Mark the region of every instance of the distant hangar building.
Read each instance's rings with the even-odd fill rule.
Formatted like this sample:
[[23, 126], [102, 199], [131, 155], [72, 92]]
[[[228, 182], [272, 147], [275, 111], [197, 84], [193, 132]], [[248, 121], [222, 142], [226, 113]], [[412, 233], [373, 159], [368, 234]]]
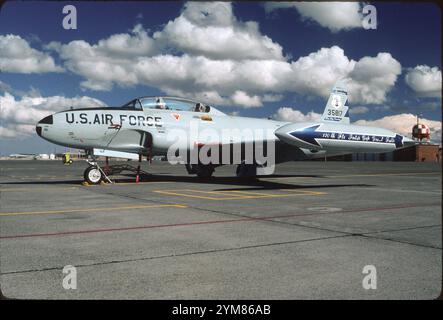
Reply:
[[440, 162], [442, 158], [442, 149], [440, 145], [434, 144], [417, 144], [417, 145], [397, 150], [393, 152], [376, 154], [374, 153], [358, 153], [350, 154], [342, 156], [328, 157], [326, 161], [399, 161], [432, 162]]
[[[441, 156], [441, 149], [439, 145], [433, 144], [430, 143], [430, 128], [425, 124], [420, 122], [418, 115], [417, 117], [417, 124], [414, 125], [412, 129], [412, 136], [415, 141], [417, 141], [417, 144], [411, 147], [397, 150], [393, 154], [394, 161], [408, 161], [431, 162], [440, 162]], [[425, 143], [422, 141], [426, 141]]]
[[429, 162], [441, 162], [441, 155], [442, 151], [439, 145], [433, 144], [419, 144], [408, 148], [400, 149], [393, 153], [394, 161], [408, 161]]

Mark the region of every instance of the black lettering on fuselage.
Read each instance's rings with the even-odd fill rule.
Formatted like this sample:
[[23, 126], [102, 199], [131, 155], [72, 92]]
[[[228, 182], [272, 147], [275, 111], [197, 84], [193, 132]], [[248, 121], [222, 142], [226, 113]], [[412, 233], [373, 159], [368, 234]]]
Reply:
[[93, 124], [100, 124], [100, 118], [98, 114], [95, 114], [95, 115], [94, 119]]
[[79, 116], [81, 125], [82, 124], [86, 124], [88, 120], [87, 118], [87, 114], [83, 113], [82, 112]]
[[145, 120], [144, 116], [140, 116], [136, 117], [138, 118], [138, 126], [145, 126]]
[[123, 123], [127, 116], [126, 114], [120, 114], [120, 125], [123, 125]]
[[[136, 115], [130, 114], [131, 115], [125, 114], [119, 114], [118, 116], [120, 120], [120, 124], [123, 125], [123, 123], [127, 121], [130, 126], [140, 126], [138, 127], [144, 126], [142, 127], [147, 126], [151, 127], [155, 125], [155, 126], [160, 127], [162, 126], [162, 119], [161, 117], [157, 117], [140, 115]], [[107, 114], [105, 118], [106, 124], [110, 124], [109, 123], [113, 124], [113, 116], [109, 114]]]
[[137, 125], [137, 117], [133, 115], [130, 115], [129, 118], [129, 123], [132, 127], [133, 126]]
[[107, 125], [111, 124], [112, 126], [113, 122], [113, 116], [114, 115], [108, 114], [105, 115], [106, 125]]
[[[74, 114], [72, 113], [66, 113], [66, 122], [69, 123], [73, 123], [74, 121]], [[69, 120], [69, 116], [70, 114], [70, 118]]]

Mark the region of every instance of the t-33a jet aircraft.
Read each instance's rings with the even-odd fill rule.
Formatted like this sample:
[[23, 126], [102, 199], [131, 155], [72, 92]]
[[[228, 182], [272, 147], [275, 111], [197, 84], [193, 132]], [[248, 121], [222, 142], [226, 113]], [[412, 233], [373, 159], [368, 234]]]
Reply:
[[[352, 125], [349, 121], [346, 89], [337, 85], [332, 90], [320, 121], [295, 123], [263, 119], [240, 117], [225, 114], [214, 107], [200, 102], [172, 97], [143, 97], [137, 98], [120, 107], [73, 109], [59, 112], [44, 118], [36, 126], [36, 131], [39, 136], [53, 143], [71, 148], [84, 149], [88, 157], [89, 167], [85, 170], [84, 177], [89, 184], [97, 184], [104, 179], [109, 180], [108, 175], [120, 172], [124, 167], [118, 165], [101, 168], [96, 160], [97, 156], [124, 158], [141, 161], [142, 157], [167, 156], [169, 160], [184, 164], [189, 174], [194, 174], [202, 178], [209, 178], [217, 167], [224, 164], [237, 164], [237, 176], [242, 177], [274, 172], [259, 169], [269, 168], [276, 164], [289, 161], [305, 160], [352, 153], [378, 153], [389, 152], [413, 143], [411, 139], [382, 128]], [[140, 168], [140, 164], [137, 169], [137, 181]], [[261, 158], [257, 151], [261, 149]]]

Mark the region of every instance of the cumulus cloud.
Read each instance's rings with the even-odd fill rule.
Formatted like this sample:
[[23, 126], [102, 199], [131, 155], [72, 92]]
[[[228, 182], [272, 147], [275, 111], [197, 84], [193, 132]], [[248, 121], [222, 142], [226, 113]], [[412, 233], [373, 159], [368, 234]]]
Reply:
[[[413, 126], [417, 123], [416, 115], [408, 113], [398, 114], [399, 115], [386, 116], [380, 119], [374, 120], [359, 120], [354, 123], [358, 125], [363, 125], [381, 127], [388, 129], [400, 134], [411, 137], [412, 135], [412, 130]], [[425, 119], [421, 119], [421, 123], [423, 123], [429, 126], [431, 131], [431, 141], [438, 143], [441, 143], [441, 135], [442, 121], [437, 121]]]
[[8, 139], [15, 138], [17, 135], [16, 131], [12, 129], [6, 128], [2, 126], [0, 126], [0, 138]]
[[280, 121], [297, 122], [303, 122], [316, 121], [320, 120], [321, 116], [321, 114], [313, 112], [313, 111], [308, 112], [306, 115], [299, 111], [289, 107], [282, 107], [277, 110], [277, 111], [273, 116], [273, 118]]
[[[89, 52], [93, 47], [83, 41], [76, 41], [62, 46], [61, 55], [67, 60], [66, 65], [72, 71], [86, 78], [80, 85], [91, 90], [110, 90], [115, 83], [121, 86], [141, 84], [159, 88], [167, 94], [186, 96], [192, 98], [206, 97], [205, 101], [220, 104], [234, 104], [247, 107], [260, 106], [263, 102], [280, 100], [283, 92], [294, 92], [304, 95], [314, 95], [326, 98], [337, 79], [345, 78], [349, 80], [350, 102], [380, 103], [385, 101], [386, 95], [393, 86], [401, 69], [400, 64], [389, 54], [380, 54], [376, 57], [365, 57], [358, 61], [350, 60], [339, 47], [324, 48], [291, 62], [274, 60], [235, 60], [231, 59], [215, 60], [203, 56], [160, 54], [151, 57], [145, 56], [129, 59], [115, 59], [111, 56], [101, 56], [95, 52]], [[385, 68], [379, 68], [377, 72], [366, 72], [370, 65], [377, 67], [385, 64]], [[239, 99], [238, 89], [254, 99]], [[84, 53], [80, 50], [76, 53], [79, 46], [86, 48]]]
[[104, 107], [106, 104], [96, 99], [85, 96], [79, 96], [71, 98], [67, 98], [62, 96], [57, 96], [43, 97], [40, 95], [35, 95], [25, 96], [18, 98], [7, 92], [0, 96], [0, 104], [1, 108], [0, 119], [1, 124], [0, 133], [0, 138], [21, 138], [35, 133], [35, 124], [40, 120], [46, 116], [59, 111], [65, 110], [71, 107], [77, 108], [98, 107]]
[[[239, 61], [250, 61], [268, 59], [272, 62], [284, 60], [281, 46], [275, 43], [268, 37], [261, 34], [255, 21], [241, 22], [233, 15], [231, 3], [218, 3], [190, 2], [185, 5], [180, 16], [166, 24], [162, 30], [154, 33], [151, 38], [139, 23], [130, 33], [114, 35], [95, 44], [80, 40], [64, 44], [56, 42], [51, 43], [46, 47], [58, 52], [69, 70], [86, 78], [81, 84], [84, 89], [110, 91], [114, 84], [124, 87], [142, 84], [158, 87], [167, 93], [173, 91], [193, 91], [196, 96], [201, 96], [203, 92], [211, 92], [229, 82], [234, 77], [229, 74]], [[229, 89], [224, 92], [217, 91], [218, 95], [228, 96], [232, 96], [236, 90]], [[253, 98], [250, 102], [257, 103]]]
[[357, 2], [279, 2], [267, 2], [264, 4], [266, 12], [270, 12], [279, 9], [295, 8], [304, 20], [312, 21], [335, 32], [342, 30], [347, 30], [355, 28], [361, 28], [362, 26], [361, 4]]
[[426, 65], [417, 65], [415, 68], [409, 69], [405, 77], [405, 81], [409, 87], [413, 89], [419, 96], [430, 97], [441, 97], [442, 83], [442, 74], [438, 67], [430, 67]]
[[174, 20], [167, 23], [163, 30], [154, 33], [153, 38], [161, 44], [174, 48], [179, 51], [194, 55], [201, 55], [213, 59], [263, 59], [284, 60], [281, 46], [273, 41], [268, 37], [260, 33], [258, 23], [252, 21], [244, 22], [240, 21], [233, 15], [231, 3], [223, 2], [187, 2], [184, 6], [182, 14]]
[[331, 89], [337, 80], [347, 77], [355, 66], [356, 62], [345, 55], [343, 49], [337, 46], [329, 48], [322, 48], [315, 52], [311, 53], [307, 56], [301, 57], [296, 61], [291, 63], [291, 71], [287, 80], [289, 85], [297, 92], [308, 94], [313, 94], [318, 96], [327, 97]]
[[251, 107], [256, 107], [263, 106], [259, 97], [255, 95], [253, 96], [249, 96], [246, 92], [239, 90], [238, 90], [233, 94], [232, 99], [234, 103], [235, 104], [240, 106]]
[[140, 84], [157, 88], [169, 95], [176, 95], [220, 105], [233, 105], [245, 107], [260, 107], [266, 102], [273, 102], [281, 100], [284, 94], [290, 92], [308, 96], [319, 96], [326, 99], [335, 82], [340, 79], [346, 79], [349, 85], [350, 101], [354, 103], [383, 103], [401, 71], [401, 65], [388, 53], [380, 53], [374, 57], [363, 57], [358, 61], [348, 58], [340, 47], [323, 48], [292, 61], [282, 56], [282, 47], [261, 33], [256, 22], [242, 22], [234, 16], [231, 3], [203, 2], [188, 2], [184, 7], [179, 17], [170, 21], [152, 36], [139, 24], [127, 33], [113, 35], [94, 44], [81, 40], [73, 41], [66, 44], [53, 42], [45, 47], [58, 52], [67, 69], [85, 79], [81, 82], [82, 89], [109, 91], [115, 85], [126, 87]]
[[352, 114], [363, 114], [368, 112], [369, 110], [369, 108], [365, 106], [359, 106], [355, 107], [351, 107], [349, 110], [349, 113]]
[[401, 66], [399, 62], [392, 57], [390, 53], [378, 53], [377, 57], [364, 57], [358, 61], [353, 69], [349, 74], [349, 78], [353, 81], [348, 82], [350, 95], [349, 100], [352, 102], [361, 102], [367, 104], [379, 104], [385, 102], [387, 92], [395, 85], [397, 78], [401, 73]]
[[287, 81], [292, 84], [293, 91], [301, 93], [309, 93], [326, 98], [335, 83], [340, 80], [348, 87], [349, 97], [349, 101], [353, 103], [376, 104], [383, 103], [386, 99], [387, 94], [395, 84], [398, 76], [401, 72], [401, 64], [388, 53], [380, 53], [375, 57], [364, 57], [357, 61], [348, 58], [344, 53], [343, 49], [337, 46], [329, 48], [323, 48], [317, 51], [299, 59], [291, 64], [291, 73], [290, 77]]
[[157, 50], [153, 41], [139, 23], [128, 33], [111, 35], [109, 38], [100, 40], [97, 44], [92, 45], [85, 41], [81, 40], [76, 40], [64, 45], [57, 42], [51, 42], [45, 47], [57, 51], [69, 70], [86, 78], [88, 80], [81, 82], [81, 87], [93, 90], [111, 90], [114, 81], [123, 86], [130, 86], [138, 83], [132, 64], [137, 62], [138, 57], [148, 57], [153, 55]]
[[39, 51], [31, 47], [26, 40], [17, 35], [7, 34], [9, 35], [0, 35], [0, 70], [3, 72], [26, 73], [25, 74], [35, 73], [62, 72], [64, 69], [56, 65], [53, 58], [47, 53]]

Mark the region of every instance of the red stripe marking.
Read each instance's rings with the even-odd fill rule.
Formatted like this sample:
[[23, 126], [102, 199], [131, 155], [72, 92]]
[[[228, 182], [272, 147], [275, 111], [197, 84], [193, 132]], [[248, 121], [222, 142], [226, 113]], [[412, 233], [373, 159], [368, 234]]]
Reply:
[[275, 216], [255, 217], [251, 217], [235, 219], [219, 220], [200, 221], [185, 223], [155, 225], [139, 226], [120, 228], [94, 229], [88, 230], [81, 230], [61, 232], [51, 233], [43, 233], [1, 236], [0, 239], [7, 239], [22, 238], [35, 237], [58, 236], [81, 234], [96, 233], [119, 231], [128, 231], [148, 229], [174, 227], [181, 227], [197, 225], [240, 222], [259, 221], [277, 219], [299, 217], [306, 216], [330, 214], [351, 213], [360, 212], [379, 211], [403, 209], [407, 208], [426, 207], [441, 206], [440, 203], [421, 205], [413, 205], [415, 204], [387, 207], [351, 209], [333, 212], [323, 212], [299, 214], [292, 214]]

